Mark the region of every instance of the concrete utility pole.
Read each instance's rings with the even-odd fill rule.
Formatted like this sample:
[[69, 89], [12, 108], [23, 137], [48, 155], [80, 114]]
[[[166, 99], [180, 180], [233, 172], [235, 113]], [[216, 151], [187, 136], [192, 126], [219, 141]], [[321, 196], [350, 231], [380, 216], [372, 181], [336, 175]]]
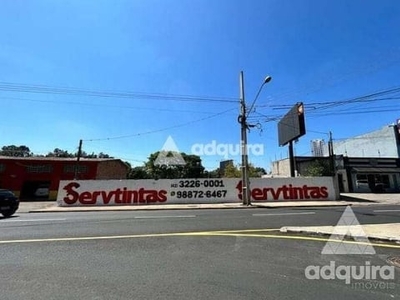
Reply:
[[[241, 126], [241, 161], [242, 195], [242, 201], [243, 205], [251, 206], [251, 194], [249, 174], [248, 154], [247, 135], [247, 130], [250, 126], [247, 123], [247, 116], [251, 113], [258, 98], [264, 85], [272, 80], [272, 76], [266, 76], [259, 89], [256, 96], [247, 112], [246, 107], [244, 87], [244, 78], [243, 71], [241, 71], [239, 80], [240, 90], [240, 114], [238, 120]], [[250, 127], [255, 127], [251, 124]]]
[[332, 174], [332, 176], [335, 176], [336, 172], [335, 163], [334, 153], [333, 146], [333, 142], [332, 133], [333, 132], [329, 131], [329, 139], [328, 146], [329, 160], [330, 170]]
[[78, 172], [80, 160], [82, 153], [82, 139], [80, 139], [79, 144], [77, 156], [77, 159], [75, 167], [75, 172], [74, 179], [77, 180], [78, 180], [79, 172], [79, 170]]
[[248, 165], [247, 141], [247, 130], [246, 111], [246, 107], [244, 91], [244, 79], [243, 70], [240, 73], [239, 85], [240, 83], [240, 103], [241, 113], [239, 117], [239, 122], [241, 126], [241, 164], [242, 186], [242, 201], [243, 205], [251, 205], [251, 201], [249, 195], [249, 188]]

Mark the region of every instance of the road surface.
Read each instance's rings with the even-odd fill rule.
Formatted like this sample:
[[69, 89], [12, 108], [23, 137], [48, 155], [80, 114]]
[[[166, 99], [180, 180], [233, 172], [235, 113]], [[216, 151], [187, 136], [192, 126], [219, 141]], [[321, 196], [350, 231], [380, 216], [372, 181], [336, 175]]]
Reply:
[[[327, 266], [333, 260], [337, 265], [352, 266], [365, 266], [366, 261], [375, 266], [388, 265], [386, 258], [400, 254], [400, 245], [388, 244], [373, 244], [377, 255], [322, 255], [321, 252], [328, 238], [319, 237], [312, 239], [298, 235], [282, 236], [278, 229], [284, 226], [336, 225], [345, 207], [325, 208], [205, 210], [69, 213], [56, 213], [36, 214], [20, 213], [9, 219], [0, 219], [1, 273], [0, 277], [1, 299], [325, 299], [400, 299], [400, 269], [396, 268], [394, 280], [383, 279], [354, 281], [348, 284], [338, 278], [330, 280], [305, 278], [305, 269], [310, 266]], [[361, 224], [400, 222], [400, 210], [398, 206], [354, 207], [358, 219]]]

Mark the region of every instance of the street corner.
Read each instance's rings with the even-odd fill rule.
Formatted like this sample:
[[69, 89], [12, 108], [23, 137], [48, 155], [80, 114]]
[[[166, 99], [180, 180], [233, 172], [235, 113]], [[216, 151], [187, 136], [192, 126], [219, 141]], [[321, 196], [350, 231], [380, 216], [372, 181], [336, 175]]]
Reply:
[[[342, 214], [339, 220], [335, 226], [285, 226], [280, 228], [280, 232], [284, 234], [288, 234], [308, 236], [319, 236], [321, 240], [326, 240], [327, 242], [323, 254], [342, 254], [361, 254], [359, 253], [354, 253], [351, 251], [359, 251], [361, 247], [369, 247], [368, 254], [375, 254], [371, 241], [377, 242], [373, 245], [377, 245], [383, 247], [400, 248], [400, 223], [368, 224], [360, 224], [351, 207], [349, 205]], [[387, 243], [385, 244], [378, 244], [380, 243]]]

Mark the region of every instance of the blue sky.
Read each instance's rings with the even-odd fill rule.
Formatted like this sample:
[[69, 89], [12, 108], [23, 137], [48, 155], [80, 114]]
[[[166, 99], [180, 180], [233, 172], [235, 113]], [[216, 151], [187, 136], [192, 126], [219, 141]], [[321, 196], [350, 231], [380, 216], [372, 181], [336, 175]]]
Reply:
[[[250, 121], [262, 124], [262, 131], [253, 129], [249, 135], [249, 143], [264, 145], [265, 155], [251, 156], [249, 160], [258, 166], [269, 168], [270, 162], [287, 156], [287, 147], [278, 147], [276, 121], [265, 122], [267, 117], [285, 114], [286, 110], [276, 109], [277, 105], [292, 105], [302, 100], [306, 105], [307, 134], [294, 146], [297, 155], [311, 155], [310, 140], [315, 139], [328, 139], [327, 133], [331, 130], [336, 140], [372, 131], [394, 122], [400, 117], [399, 100], [395, 99], [342, 106], [323, 111], [306, 104], [345, 100], [400, 86], [400, 5], [399, 1], [337, 0], [285, 0], [237, 1], [233, 0], [59, 1], [3, 0], [0, 5], [0, 106], [2, 114], [0, 121], [0, 145], [25, 144], [34, 152], [45, 154], [57, 147], [70, 151], [76, 151], [79, 139], [83, 139], [85, 152], [105, 152], [140, 166], [152, 152], [160, 150], [169, 135], [173, 138], [180, 151], [190, 153], [193, 144], [216, 142], [223, 144], [236, 144], [241, 140], [238, 121], [239, 71], [244, 70], [246, 101], [251, 103], [264, 77], [270, 74], [274, 79], [264, 87]], [[129, 98], [88, 96], [83, 93], [54, 94], [55, 87], [95, 91], [103, 95], [107, 92], [129, 92], [136, 95]], [[223, 156], [202, 156], [206, 169], [216, 168]], [[32, 85], [46, 85], [50, 92], [33, 93]], [[17, 84], [27, 85], [28, 89], [14, 88]], [[240, 162], [239, 156], [233, 156], [234, 161]], [[177, 94], [191, 97], [178, 98]], [[367, 110], [373, 113], [358, 113]]]

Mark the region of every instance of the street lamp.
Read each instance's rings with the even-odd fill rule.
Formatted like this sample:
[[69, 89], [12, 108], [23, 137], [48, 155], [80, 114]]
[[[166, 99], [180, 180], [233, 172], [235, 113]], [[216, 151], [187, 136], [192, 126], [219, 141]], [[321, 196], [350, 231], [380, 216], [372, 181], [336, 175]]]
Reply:
[[266, 83], [270, 82], [272, 78], [271, 76], [267, 76], [262, 83], [253, 102], [248, 111], [246, 109], [245, 97], [244, 92], [244, 78], [243, 72], [241, 70], [239, 83], [240, 87], [240, 102], [241, 112], [238, 120], [241, 125], [241, 146], [242, 162], [241, 166], [242, 188], [242, 204], [250, 206], [251, 204], [250, 186], [249, 177], [247, 139], [247, 129], [249, 128], [249, 124], [247, 122], [247, 118], [252, 111], [257, 100], [261, 92], [263, 87]]
[[248, 110], [246, 118], [247, 117], [248, 117], [250, 113], [251, 113], [258, 98], [262, 90], [262, 89], [266, 83], [270, 82], [272, 79], [272, 77], [270, 76], [266, 76], [257, 93], [255, 98], [252, 103], [252, 105], [251, 105], [249, 110]]

